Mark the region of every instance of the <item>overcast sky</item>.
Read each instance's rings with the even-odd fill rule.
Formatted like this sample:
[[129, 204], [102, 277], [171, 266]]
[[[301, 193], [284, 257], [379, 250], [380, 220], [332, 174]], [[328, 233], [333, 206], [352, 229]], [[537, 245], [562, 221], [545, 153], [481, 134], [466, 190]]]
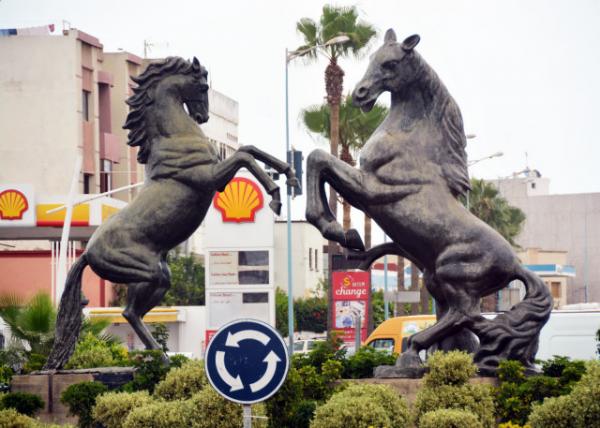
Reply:
[[[378, 47], [387, 28], [394, 28], [400, 39], [417, 32], [422, 37], [417, 49], [438, 73], [461, 108], [467, 133], [477, 134], [468, 143], [469, 158], [474, 160], [502, 150], [505, 156], [479, 163], [470, 169], [471, 176], [487, 178], [505, 177], [525, 168], [528, 153], [528, 166], [551, 178], [551, 193], [600, 192], [599, 107], [600, 87], [600, 1], [594, 0], [504, 0], [372, 1], [337, 1], [338, 5], [357, 5], [363, 18], [379, 30]], [[30, 0], [0, 0], [0, 29], [55, 23], [59, 32], [65, 19], [72, 26], [98, 37], [109, 52], [121, 48], [142, 56], [145, 39], [156, 46], [149, 56], [179, 55], [188, 58], [195, 55], [209, 70], [213, 88], [238, 101], [240, 106], [239, 142], [258, 146], [283, 158], [285, 147], [284, 97], [285, 49], [298, 47], [303, 42], [294, 27], [301, 17], [320, 18], [323, 1], [247, 1]], [[290, 67], [290, 116], [292, 145], [307, 152], [324, 144], [307, 134], [298, 123], [300, 108], [323, 102], [324, 91], [323, 76], [326, 60], [308, 65], [297, 59]], [[350, 58], [340, 62], [346, 73], [344, 89], [349, 92], [365, 71], [368, 61]]]

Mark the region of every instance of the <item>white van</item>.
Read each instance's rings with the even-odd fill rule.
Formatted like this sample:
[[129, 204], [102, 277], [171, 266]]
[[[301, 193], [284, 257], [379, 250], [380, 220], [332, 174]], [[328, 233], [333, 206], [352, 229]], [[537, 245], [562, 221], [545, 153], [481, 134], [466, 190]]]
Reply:
[[566, 356], [572, 359], [581, 359], [586, 360], [598, 358], [597, 349], [596, 333], [600, 328], [600, 310], [556, 310], [552, 312], [548, 321], [541, 331], [539, 343], [539, 348], [536, 358], [543, 360], [548, 359], [555, 355]]

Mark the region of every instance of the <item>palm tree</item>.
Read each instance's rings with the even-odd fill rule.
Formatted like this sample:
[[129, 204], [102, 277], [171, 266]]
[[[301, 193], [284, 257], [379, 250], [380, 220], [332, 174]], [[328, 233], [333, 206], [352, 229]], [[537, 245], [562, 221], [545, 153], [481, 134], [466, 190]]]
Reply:
[[[339, 142], [341, 146], [341, 159], [350, 165], [355, 165], [354, 156], [363, 146], [388, 113], [388, 108], [381, 104], [377, 103], [370, 112], [366, 113], [352, 104], [352, 99], [349, 94], [339, 106]], [[326, 139], [330, 137], [331, 121], [331, 107], [327, 104], [310, 106], [301, 112], [301, 120], [308, 130]], [[347, 231], [351, 226], [350, 212], [351, 206], [347, 201], [343, 201], [343, 226]], [[371, 244], [371, 219], [365, 214], [365, 245], [368, 249]]]
[[514, 247], [518, 247], [514, 240], [521, 230], [525, 219], [525, 214], [519, 208], [511, 206], [507, 200], [500, 195], [498, 189], [492, 184], [482, 179], [471, 178], [471, 190], [469, 194], [469, 208], [470, 212], [478, 217], [497, 231]]
[[[340, 106], [343, 89], [343, 80], [344, 72], [337, 62], [339, 58], [352, 55], [359, 57], [368, 47], [373, 40], [376, 32], [373, 26], [367, 23], [359, 21], [357, 7], [340, 7], [329, 5], [324, 5], [320, 21], [316, 22], [310, 18], [301, 18], [296, 25], [297, 31], [304, 37], [304, 45], [297, 48], [295, 52], [300, 52], [310, 60], [316, 60], [320, 51], [330, 60], [325, 72], [325, 86], [328, 104], [331, 110], [329, 131], [331, 154], [338, 157], [338, 144], [340, 140]], [[337, 210], [337, 202], [335, 191], [330, 187], [330, 206], [335, 216]], [[344, 43], [325, 44], [335, 37], [344, 35], [350, 39]]]

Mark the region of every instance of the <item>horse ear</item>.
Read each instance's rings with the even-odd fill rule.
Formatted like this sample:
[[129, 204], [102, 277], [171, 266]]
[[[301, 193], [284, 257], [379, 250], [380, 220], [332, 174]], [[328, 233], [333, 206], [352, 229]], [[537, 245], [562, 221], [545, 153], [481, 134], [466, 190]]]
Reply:
[[198, 71], [200, 71], [201, 68], [199, 60], [194, 55], [192, 62], [192, 66], [193, 70]]
[[384, 37], [384, 43], [392, 43], [397, 41], [396, 35], [393, 29], [391, 29], [391, 28], [387, 30]]
[[409, 51], [413, 50], [415, 46], [419, 43], [420, 39], [420, 37], [417, 33], [406, 38], [402, 43], [402, 47], [405, 51]]

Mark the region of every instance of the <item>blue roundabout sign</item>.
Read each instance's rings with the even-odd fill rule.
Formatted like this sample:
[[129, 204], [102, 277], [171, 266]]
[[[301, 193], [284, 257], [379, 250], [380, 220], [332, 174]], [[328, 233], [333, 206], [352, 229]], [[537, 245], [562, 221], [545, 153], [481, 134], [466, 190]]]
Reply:
[[262, 321], [245, 319], [232, 322], [222, 327], [212, 338], [207, 348], [205, 356], [205, 368], [208, 379], [214, 389], [227, 399], [242, 404], [252, 404], [268, 399], [280, 388], [286, 378], [289, 367], [289, 359], [286, 344], [275, 329]]

